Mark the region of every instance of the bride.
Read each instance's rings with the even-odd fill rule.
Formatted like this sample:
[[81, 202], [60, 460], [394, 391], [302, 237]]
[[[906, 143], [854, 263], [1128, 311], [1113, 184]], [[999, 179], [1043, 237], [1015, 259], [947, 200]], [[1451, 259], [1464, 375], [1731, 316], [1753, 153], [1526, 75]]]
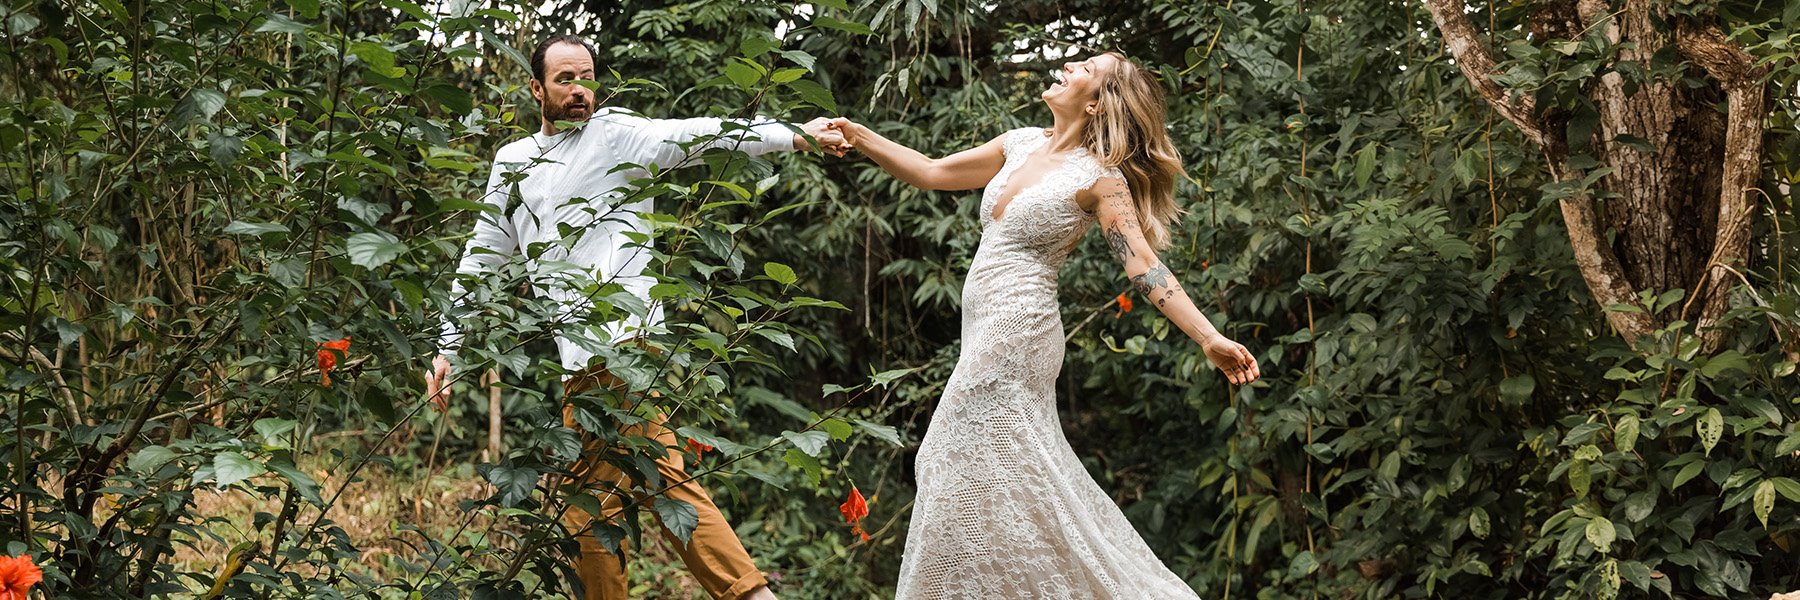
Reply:
[[1121, 55], [1108, 53], [1064, 65], [1042, 96], [1054, 116], [1051, 129], [1019, 128], [975, 148], [935, 160], [842, 118], [833, 122], [849, 143], [894, 176], [917, 187], [938, 190], [985, 188], [980, 207], [982, 238], [963, 287], [962, 351], [916, 458], [917, 495], [899, 576], [898, 599], [1035, 598], [1197, 598], [1192, 589], [1160, 562], [1075, 456], [1058, 423], [1054, 391], [1065, 343], [1057, 295], [1057, 270], [1095, 221], [1137, 291], [1198, 344], [1232, 384], [1247, 384], [1260, 376], [1256, 361], [1243, 346], [1222, 336], [1192, 302], [1154, 251], [1169, 242], [1169, 227], [1180, 215], [1172, 194], [1181, 159], [1165, 131], [1163, 91], [1152, 75]]

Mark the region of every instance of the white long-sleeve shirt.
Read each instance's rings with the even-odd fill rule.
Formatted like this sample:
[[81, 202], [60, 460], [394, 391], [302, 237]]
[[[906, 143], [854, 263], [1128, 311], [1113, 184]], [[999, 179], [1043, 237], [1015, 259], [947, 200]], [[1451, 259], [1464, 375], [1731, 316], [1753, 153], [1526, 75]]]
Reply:
[[[656, 278], [643, 273], [650, 262], [650, 246], [632, 241], [629, 234], [652, 235], [640, 214], [654, 211], [650, 198], [619, 204], [633, 180], [649, 175], [645, 168], [618, 168], [625, 163], [664, 169], [699, 163], [688, 159], [709, 147], [734, 147], [751, 155], [793, 150], [794, 129], [780, 122], [713, 119], [648, 119], [619, 108], [602, 109], [582, 127], [552, 135], [537, 133], [510, 143], [497, 150], [483, 201], [499, 209], [496, 214], [483, 214], [477, 221], [456, 271], [460, 275], [492, 275], [516, 253], [525, 253], [527, 274], [536, 293], [555, 301], [559, 308], [556, 339], [563, 367], [575, 372], [586, 367], [596, 345], [626, 338], [632, 331], [662, 323], [661, 311], [648, 296]], [[616, 283], [651, 307], [644, 318], [605, 324], [603, 340], [585, 330], [582, 317], [593, 304], [581, 290], [594, 283]], [[447, 354], [459, 348], [461, 337], [453, 318], [445, 318], [439, 345]], [[680, 145], [698, 137], [724, 133], [719, 139], [684, 149]], [[564, 225], [577, 229], [574, 244], [564, 244]], [[459, 281], [452, 285], [452, 298], [462, 298], [465, 289]], [[726, 132], [727, 121], [751, 128]], [[509, 183], [507, 173], [523, 173], [525, 178]]]

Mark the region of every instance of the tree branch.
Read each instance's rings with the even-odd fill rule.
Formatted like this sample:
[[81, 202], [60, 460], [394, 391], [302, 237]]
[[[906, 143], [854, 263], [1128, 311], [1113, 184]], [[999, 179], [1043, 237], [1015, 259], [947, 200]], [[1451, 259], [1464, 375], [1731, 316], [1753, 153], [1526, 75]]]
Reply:
[[1536, 116], [1535, 100], [1531, 96], [1521, 95], [1509, 97], [1508, 91], [1492, 80], [1496, 67], [1492, 55], [1464, 14], [1464, 2], [1460, 0], [1422, 0], [1443, 37], [1445, 46], [1470, 84], [1495, 110], [1518, 128], [1533, 142], [1541, 145], [1545, 140], [1545, 133]]
[[[1559, 203], [1578, 268], [1595, 300], [1603, 307], [1622, 305], [1637, 307], [1637, 311], [1604, 310], [1608, 322], [1628, 344], [1633, 344], [1641, 337], [1655, 330], [1656, 324], [1650, 308], [1642, 305], [1612, 249], [1608, 246], [1591, 199], [1585, 192], [1575, 196], [1561, 199]], [[1561, 157], [1549, 157], [1551, 175], [1558, 181], [1580, 181], [1579, 177], [1568, 172]]]
[[1752, 218], [1756, 204], [1750, 195], [1759, 177], [1763, 155], [1763, 122], [1769, 110], [1760, 69], [1754, 65], [1754, 58], [1724, 35], [1716, 26], [1681, 19], [1676, 22], [1676, 44], [1684, 54], [1720, 84], [1726, 95], [1727, 119], [1715, 240], [1705, 278], [1695, 287], [1704, 289], [1705, 296], [1697, 326], [1705, 351], [1714, 352], [1723, 341], [1726, 331], [1716, 325], [1727, 308], [1732, 284], [1731, 266], [1742, 267], [1748, 257]]

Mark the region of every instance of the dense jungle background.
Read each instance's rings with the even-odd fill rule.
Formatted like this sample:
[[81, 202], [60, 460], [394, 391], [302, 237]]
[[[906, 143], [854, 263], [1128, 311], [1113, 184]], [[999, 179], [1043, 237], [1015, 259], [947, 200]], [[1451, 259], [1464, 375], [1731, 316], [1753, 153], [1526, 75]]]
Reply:
[[[1265, 379], [1233, 388], [1145, 301], [1134, 306], [1120, 268], [1092, 235], [1063, 269], [1061, 294], [1070, 342], [1058, 398], [1069, 441], [1167, 565], [1206, 598], [1745, 598], [1800, 588], [1800, 219], [1793, 185], [1800, 176], [1800, 4], [1770, 0], [1325, 1], [589, 0], [539, 4], [497, 0], [0, 0], [0, 400], [0, 554], [32, 557], [46, 578], [34, 591], [53, 598], [517, 598], [567, 595], [569, 538], [553, 515], [593, 500], [557, 483], [582, 442], [562, 421], [561, 369], [547, 334], [558, 326], [543, 299], [521, 294], [518, 264], [453, 298], [449, 289], [497, 146], [538, 128], [524, 57], [542, 36], [575, 32], [598, 45], [600, 98], [654, 117], [845, 115], [930, 154], [943, 155], [1050, 118], [1038, 97], [1062, 61], [1116, 49], [1156, 70], [1169, 92], [1169, 127], [1191, 175], [1177, 190], [1187, 212], [1164, 259], [1221, 329], [1258, 355]], [[640, 447], [606, 425], [657, 409], [673, 414], [694, 466], [784, 599], [891, 597], [909, 515], [912, 457], [958, 352], [960, 280], [978, 242], [977, 193], [919, 192], [860, 159], [796, 153], [754, 159], [715, 149], [697, 167], [657, 174], [636, 193], [656, 198], [657, 298], [672, 310], [650, 345], [603, 352], [633, 393], [573, 401], [582, 423], [622, 447]], [[661, 536], [644, 535], [632, 564], [636, 595], [680, 599], [698, 595]], [[446, 317], [469, 329], [448, 407], [428, 402], [422, 378]], [[599, 535], [614, 542], [652, 528], [651, 512], [682, 534], [685, 505], [647, 499]], [[599, 280], [590, 325], [645, 310], [615, 285]], [[853, 485], [870, 500], [864, 541], [838, 511]]]

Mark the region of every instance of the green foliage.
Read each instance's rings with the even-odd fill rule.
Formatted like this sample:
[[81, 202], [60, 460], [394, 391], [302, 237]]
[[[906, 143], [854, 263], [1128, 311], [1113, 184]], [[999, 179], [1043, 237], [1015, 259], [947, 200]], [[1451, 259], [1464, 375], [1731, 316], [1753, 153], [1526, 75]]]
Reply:
[[[629, 389], [563, 396], [550, 330], [601, 325], [647, 309], [611, 282], [594, 282], [597, 309], [582, 324], [559, 323], [547, 299], [517, 293], [531, 250], [454, 299], [449, 286], [495, 147], [536, 128], [524, 53], [547, 32], [587, 34], [602, 54], [601, 98], [657, 117], [771, 115], [796, 121], [842, 112], [928, 154], [943, 155], [1049, 118], [1036, 97], [1068, 53], [1117, 48], [1156, 70], [1170, 89], [1170, 128], [1194, 178], [1178, 190], [1188, 212], [1164, 258], [1217, 325], [1259, 355], [1266, 380], [1234, 390], [1149, 306], [1120, 315], [1108, 302], [1127, 288], [1115, 262], [1092, 240], [1075, 253], [1061, 279], [1071, 346], [1059, 388], [1069, 440], [1161, 557], [1204, 596], [1741, 597], [1800, 587], [1793, 548], [1799, 531], [1800, 232], [1791, 185], [1800, 169], [1793, 94], [1780, 94], [1768, 123], [1764, 199], [1726, 350], [1706, 356], [1677, 323], [1632, 349], [1611, 335], [1581, 282], [1538, 153], [1472, 95], [1419, 7], [1378, 3], [1004, 2], [593, 2], [435, 6], [395, 0], [380, 3], [294, 2], [3, 5], [7, 62], [0, 66], [0, 270], [2, 550], [37, 556], [55, 597], [545, 596], [568, 592], [567, 537], [555, 515], [598, 502], [557, 477], [584, 448], [562, 405], [654, 493], [653, 443], [618, 427], [668, 413], [680, 437], [716, 448], [692, 464], [784, 598], [880, 597], [892, 593], [911, 496], [911, 456], [956, 358], [961, 279], [979, 239], [973, 194], [916, 191], [862, 161], [708, 153], [705, 166], [657, 175], [632, 193], [655, 200], [656, 296], [672, 319], [647, 345], [596, 348]], [[401, 529], [413, 545], [394, 576], [372, 576], [345, 530], [339, 498], [373, 468], [412, 474], [472, 461], [490, 496], [458, 508], [485, 531]], [[445, 317], [467, 330], [458, 377], [502, 371], [507, 452], [481, 460], [474, 430], [488, 390], [461, 383], [447, 412], [433, 412], [418, 380]], [[1508, 85], [1540, 91], [1544, 104], [1573, 107], [1616, 50], [1595, 39], [1572, 49], [1509, 45]], [[1768, 69], [1771, 90], [1796, 89], [1793, 16], [1725, 2], [1718, 17]], [[195, 505], [210, 489], [263, 502], [236, 550], [207, 564], [176, 560], [181, 545], [245, 527]], [[690, 531], [691, 506], [647, 498], [593, 533], [610, 546], [642, 534], [639, 515]], [[853, 481], [870, 499], [869, 542], [854, 538], [835, 510]], [[323, 386], [320, 343], [350, 338]], [[1658, 313], [1687, 301], [1678, 294], [1644, 299]], [[1676, 77], [1678, 65], [1647, 65], [1637, 77]], [[679, 594], [678, 584], [639, 583], [646, 596]], [[640, 574], [675, 570], [639, 561]]]

